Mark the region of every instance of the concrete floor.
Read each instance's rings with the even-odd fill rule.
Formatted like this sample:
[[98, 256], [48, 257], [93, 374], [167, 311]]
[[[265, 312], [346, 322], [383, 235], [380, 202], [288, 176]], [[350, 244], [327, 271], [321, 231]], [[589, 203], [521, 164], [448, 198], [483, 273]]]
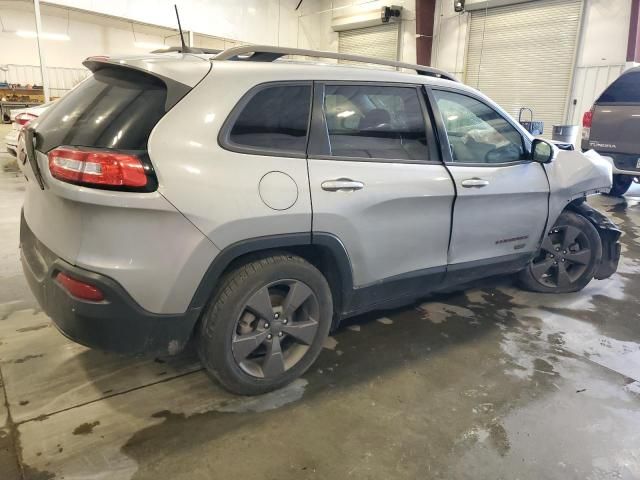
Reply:
[[0, 176], [0, 390], [7, 406], [0, 402], [0, 479], [15, 479], [258, 479], [355, 478], [378, 479], [640, 479], [640, 283], [640, 188], [636, 188], [623, 200], [595, 196], [590, 202], [610, 214], [625, 230], [623, 258], [618, 274], [606, 281], [594, 281], [580, 294], [550, 296], [521, 292], [506, 278], [484, 282], [480, 287], [464, 292], [434, 296], [412, 307], [354, 318], [330, 339], [316, 365], [301, 379], [281, 391], [255, 398], [240, 398], [227, 394], [206, 377], [191, 351], [176, 358], [133, 358], [93, 351], [67, 341], [38, 309], [22, 277], [18, 260], [18, 218], [25, 184], [17, 174], [2, 172]]

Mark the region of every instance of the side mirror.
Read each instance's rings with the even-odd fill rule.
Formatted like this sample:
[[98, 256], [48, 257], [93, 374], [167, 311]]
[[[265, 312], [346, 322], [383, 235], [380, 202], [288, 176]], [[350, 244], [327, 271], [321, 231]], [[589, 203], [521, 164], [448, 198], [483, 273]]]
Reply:
[[535, 138], [532, 143], [531, 155], [531, 159], [535, 162], [542, 163], [550, 163], [555, 157], [555, 150], [553, 146], [548, 142], [544, 140]]

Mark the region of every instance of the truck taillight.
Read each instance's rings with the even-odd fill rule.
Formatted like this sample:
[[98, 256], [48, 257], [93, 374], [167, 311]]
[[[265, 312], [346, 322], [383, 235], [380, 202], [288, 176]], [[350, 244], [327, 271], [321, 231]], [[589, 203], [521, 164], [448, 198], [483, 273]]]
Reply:
[[38, 116], [33, 114], [27, 113], [19, 113], [14, 119], [14, 120], [18, 125], [23, 126], [27, 125], [29, 122], [37, 118], [38, 118]]
[[48, 152], [49, 168], [51, 173], [54, 178], [65, 182], [100, 188], [118, 188], [138, 190], [145, 190], [148, 186], [149, 178], [147, 174], [148, 168], [137, 155], [106, 150], [66, 147], [58, 147]]
[[584, 113], [582, 123], [582, 139], [586, 141], [590, 140], [590, 130], [593, 122], [594, 112], [594, 106], [590, 110]]

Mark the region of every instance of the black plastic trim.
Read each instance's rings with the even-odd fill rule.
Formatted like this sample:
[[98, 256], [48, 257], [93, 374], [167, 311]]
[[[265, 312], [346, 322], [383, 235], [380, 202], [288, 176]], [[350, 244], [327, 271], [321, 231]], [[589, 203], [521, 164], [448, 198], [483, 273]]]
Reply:
[[243, 240], [230, 245], [225, 248], [216, 256], [204, 275], [194, 295], [190, 304], [190, 308], [202, 308], [209, 300], [213, 289], [224, 271], [233, 261], [242, 256], [248, 254], [273, 249], [307, 245], [311, 244], [311, 232], [302, 232], [300, 233], [291, 233], [260, 237]]
[[476, 280], [502, 274], [514, 273], [523, 269], [535, 257], [535, 252], [528, 252], [524, 253], [511, 254], [492, 258], [454, 264], [449, 265], [447, 271], [447, 276], [445, 280], [445, 288], [449, 288], [456, 285], [461, 285]]
[[582, 216], [591, 222], [597, 230], [601, 238], [602, 244], [602, 258], [599, 266], [594, 277], [599, 280], [608, 278], [616, 272], [619, 262], [621, 254], [621, 245], [619, 240], [623, 232], [606, 216], [586, 203], [583, 198], [571, 203], [567, 208]]
[[28, 160], [40, 189], [44, 191], [45, 187], [44, 180], [39, 166], [35, 147], [36, 139], [36, 135], [33, 127], [28, 126], [24, 129], [25, 145], [25, 152]]
[[[157, 74], [152, 71], [127, 64], [123, 65], [107, 61], [102, 61], [89, 58], [82, 64], [94, 73], [104, 68], [112, 68], [124, 70], [134, 70], [143, 73], [161, 80], [165, 85], [167, 89], [167, 94], [165, 102], [165, 114], [174, 106], [187, 94], [192, 90], [192, 87], [165, 76]], [[204, 78], [208, 75], [212, 67], [211, 65], [208, 72], [202, 77]]]

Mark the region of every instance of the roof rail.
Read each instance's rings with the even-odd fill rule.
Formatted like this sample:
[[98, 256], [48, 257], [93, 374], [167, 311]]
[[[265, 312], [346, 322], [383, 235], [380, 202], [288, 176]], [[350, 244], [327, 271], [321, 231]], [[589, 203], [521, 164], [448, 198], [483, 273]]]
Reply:
[[[212, 54], [216, 55], [223, 51], [218, 49], [198, 48], [189, 48], [190, 51], [184, 53], [207, 54]], [[150, 52], [156, 54], [163, 53], [172, 53], [176, 52], [179, 53], [183, 53], [183, 49], [180, 45], [176, 47], [172, 47], [154, 50]]]
[[426, 66], [382, 59], [363, 56], [324, 51], [259, 45], [245, 45], [224, 50], [212, 59], [217, 61], [228, 60], [256, 61], [261, 62], [271, 62], [278, 59], [283, 56], [292, 55], [304, 56], [316, 58], [325, 58], [380, 65], [415, 70], [418, 74], [440, 78], [456, 82], [460, 82], [454, 75], [442, 70]]

